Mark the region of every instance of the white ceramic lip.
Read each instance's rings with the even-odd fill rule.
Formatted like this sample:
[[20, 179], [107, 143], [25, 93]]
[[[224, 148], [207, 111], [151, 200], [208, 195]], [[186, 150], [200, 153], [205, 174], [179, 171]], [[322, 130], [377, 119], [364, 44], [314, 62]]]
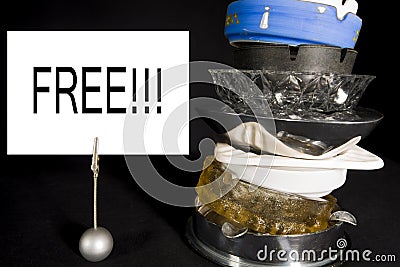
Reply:
[[267, 131], [263, 126], [256, 122], [247, 122], [238, 126], [226, 133], [232, 143], [248, 145], [266, 152], [282, 156], [305, 159], [324, 159], [331, 158], [352, 148], [361, 140], [361, 136], [355, 137], [338, 147], [336, 147], [327, 152], [320, 155], [312, 155], [303, 153], [288, 146], [281, 141], [275, 136]]
[[271, 168], [246, 165], [225, 164], [229, 172], [235, 177], [252, 184], [258, 186], [284, 192], [302, 195], [302, 196], [316, 198], [325, 196], [334, 190], [340, 187], [345, 183], [347, 171], [346, 169], [323, 169], [303, 168], [277, 167]]
[[358, 3], [354, 0], [348, 0], [343, 4], [342, 5], [342, 0], [299, 0], [305, 2], [310, 2], [318, 4], [326, 5], [335, 7], [336, 9], [337, 17], [339, 20], [343, 20], [346, 14], [351, 13], [356, 15], [358, 10]]
[[382, 159], [370, 152], [358, 146], [332, 158], [317, 160], [301, 159], [271, 155], [259, 155], [236, 149], [227, 144], [217, 142], [214, 153], [215, 157], [219, 162], [229, 164], [258, 166], [263, 167], [295, 167], [321, 169], [341, 169], [364, 170], [373, 170], [382, 168], [385, 165]]

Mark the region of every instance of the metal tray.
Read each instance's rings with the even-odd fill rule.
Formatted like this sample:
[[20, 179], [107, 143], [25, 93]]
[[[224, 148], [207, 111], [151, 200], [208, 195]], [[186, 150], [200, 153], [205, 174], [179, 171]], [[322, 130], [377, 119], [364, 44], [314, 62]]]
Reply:
[[[306, 267], [323, 266], [339, 266], [343, 264], [343, 255], [347, 247], [339, 249], [337, 245], [338, 240], [350, 244], [350, 240], [344, 229], [344, 223], [336, 223], [326, 230], [316, 233], [297, 235], [261, 235], [249, 232], [240, 237], [232, 239], [224, 236], [221, 231], [221, 226], [209, 221], [197, 208], [192, 217], [188, 220], [186, 232], [186, 237], [190, 245], [203, 256], [214, 262], [223, 266], [234, 266], [238, 267], [257, 266], [302, 266]], [[298, 256], [298, 261], [292, 261], [288, 255], [296, 252], [300, 255], [307, 251], [315, 251], [315, 257]], [[277, 258], [269, 255], [274, 249], [276, 254], [279, 251], [285, 251], [287, 260], [283, 261]], [[336, 254], [332, 257], [327, 256], [323, 258], [323, 250], [329, 251], [329, 249], [336, 250]], [[266, 251], [269, 256], [265, 256]]]

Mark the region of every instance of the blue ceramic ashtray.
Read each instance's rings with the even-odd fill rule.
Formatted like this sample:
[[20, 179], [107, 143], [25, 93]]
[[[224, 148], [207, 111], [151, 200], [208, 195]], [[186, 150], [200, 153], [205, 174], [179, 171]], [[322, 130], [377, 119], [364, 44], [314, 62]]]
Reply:
[[[355, 14], [358, 6], [356, 0], [347, 0], [344, 5], [338, 3], [334, 0], [327, 1], [321, 0], [240, 0], [232, 3], [228, 6], [225, 28], [225, 34], [229, 41], [233, 45], [248, 42], [275, 43], [292, 45], [313, 44], [317, 44], [333, 46], [344, 48], [354, 48], [362, 25], [362, 20]], [[350, 3], [346, 6], [346, 2]]]

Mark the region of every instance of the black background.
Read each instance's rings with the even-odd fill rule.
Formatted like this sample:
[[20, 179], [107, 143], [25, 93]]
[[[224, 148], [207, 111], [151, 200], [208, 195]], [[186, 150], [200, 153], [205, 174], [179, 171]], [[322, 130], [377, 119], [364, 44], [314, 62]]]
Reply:
[[[190, 61], [207, 60], [232, 65], [232, 48], [223, 35], [226, 9], [230, 1], [93, 1], [70, 1], [17, 1], [1, 4], [1, 96], [2, 119], [0, 199], [0, 266], [77, 266], [92, 265], [80, 257], [77, 246], [80, 235], [91, 224], [91, 189], [90, 156], [6, 156], [6, 30], [190, 30]], [[400, 184], [398, 180], [400, 167], [399, 140], [397, 128], [399, 107], [397, 45], [394, 39], [397, 30], [396, 15], [378, 6], [375, 1], [359, 1], [359, 15], [364, 21], [356, 47], [358, 54], [353, 73], [378, 76], [367, 89], [360, 102], [360, 106], [374, 109], [384, 114], [385, 118], [371, 134], [361, 142], [361, 146], [382, 157], [387, 165], [380, 171], [350, 171], [345, 186], [333, 192], [343, 207], [356, 215], [360, 226], [348, 228], [355, 248], [370, 249], [375, 253], [396, 254], [399, 258], [399, 222], [398, 210]], [[101, 174], [104, 178], [99, 185], [99, 221], [113, 233], [115, 241], [114, 250], [107, 260], [97, 265], [117, 266], [214, 266], [210, 262], [197, 255], [187, 244], [183, 235], [186, 221], [193, 210], [168, 206], [151, 198], [138, 187], [128, 172], [123, 156], [103, 156], [101, 163]], [[153, 156], [152, 160], [156, 167], [173, 179], [184, 184], [194, 185], [197, 181], [199, 173], [186, 174], [173, 169], [162, 156]], [[197, 142], [212, 133], [203, 121], [193, 121], [191, 125], [191, 158], [198, 157]], [[211, 91], [191, 90], [191, 96], [212, 95]], [[349, 266], [363, 266], [367, 263], [349, 263]], [[160, 47], [167, 40], [160, 40]], [[373, 263], [367, 266], [377, 266]]]

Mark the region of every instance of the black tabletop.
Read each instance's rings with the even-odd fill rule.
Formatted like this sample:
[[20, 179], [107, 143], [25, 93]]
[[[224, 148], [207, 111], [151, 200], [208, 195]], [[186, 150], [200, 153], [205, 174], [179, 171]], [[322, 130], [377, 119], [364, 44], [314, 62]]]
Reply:
[[[1, 233], [0, 266], [86, 266], [93, 265], [80, 256], [78, 248], [79, 239], [83, 232], [92, 226], [92, 181], [90, 167], [90, 156], [52, 156], [41, 156], [30, 162], [31, 157], [7, 157], [6, 163], [9, 171], [2, 175], [0, 182], [1, 194]], [[98, 203], [99, 225], [106, 227], [113, 235], [115, 244], [112, 252], [107, 259], [97, 264], [99, 266], [213, 266], [215, 265], [195, 252], [188, 243], [184, 234], [187, 221], [193, 212], [192, 208], [173, 207], [155, 200], [144, 192], [136, 183], [129, 173], [123, 156], [102, 156], [99, 182]], [[398, 259], [399, 247], [398, 243], [400, 218], [395, 214], [400, 198], [398, 183], [400, 164], [385, 158], [385, 165], [384, 169], [373, 171], [349, 171], [347, 180], [344, 186], [333, 192], [342, 207], [356, 215], [359, 224], [355, 227], [349, 225], [346, 230], [350, 236], [352, 248], [362, 251], [368, 249], [375, 255], [395, 255]], [[348, 266], [376, 266], [377, 263], [351, 262]], [[198, 172], [183, 178], [195, 183], [198, 178]], [[163, 162], [160, 155], [152, 158], [153, 162]], [[393, 262], [383, 266], [396, 266]]]

